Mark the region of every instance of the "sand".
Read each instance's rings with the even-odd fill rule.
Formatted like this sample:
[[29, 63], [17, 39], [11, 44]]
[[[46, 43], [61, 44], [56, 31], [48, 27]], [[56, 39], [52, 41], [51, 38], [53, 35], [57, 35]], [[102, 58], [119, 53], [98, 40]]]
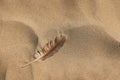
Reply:
[[[119, 60], [120, 60], [120, 21], [120, 1], [118, 0], [0, 0], [0, 80], [119, 80], [120, 72], [119, 68], [120, 64]], [[47, 42], [57, 36], [57, 31], [61, 31], [67, 36], [67, 40], [64, 46], [53, 56], [45, 60], [34, 63], [22, 69], [21, 66], [34, 59], [33, 56], [37, 48], [43, 46]]]

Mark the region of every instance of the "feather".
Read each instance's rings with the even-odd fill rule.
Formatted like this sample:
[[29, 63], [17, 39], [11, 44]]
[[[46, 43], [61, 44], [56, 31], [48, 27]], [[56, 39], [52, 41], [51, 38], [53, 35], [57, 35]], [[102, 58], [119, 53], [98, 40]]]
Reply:
[[67, 39], [65, 35], [61, 34], [60, 35], [55, 37], [54, 39], [49, 41], [49, 42], [45, 44], [45, 46], [40, 49], [40, 52], [38, 49], [37, 53], [39, 53], [38, 57], [35, 57], [37, 58], [32, 61], [22, 66], [23, 67], [24, 67], [33, 63], [41, 59], [41, 60], [45, 60], [47, 58], [52, 56], [62, 47], [66, 40]]

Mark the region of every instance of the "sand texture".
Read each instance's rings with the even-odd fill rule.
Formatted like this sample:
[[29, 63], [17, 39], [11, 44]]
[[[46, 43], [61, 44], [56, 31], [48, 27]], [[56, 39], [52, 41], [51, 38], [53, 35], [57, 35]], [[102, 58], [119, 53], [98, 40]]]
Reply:
[[[0, 80], [119, 80], [120, 78], [120, 21], [120, 0], [0, 0]], [[35, 50], [39, 48], [59, 34], [58, 31], [60, 31], [67, 36], [67, 40], [61, 49], [57, 53], [43, 61], [41, 60], [23, 68], [21, 66], [33, 60], [33, 56], [35, 52]]]

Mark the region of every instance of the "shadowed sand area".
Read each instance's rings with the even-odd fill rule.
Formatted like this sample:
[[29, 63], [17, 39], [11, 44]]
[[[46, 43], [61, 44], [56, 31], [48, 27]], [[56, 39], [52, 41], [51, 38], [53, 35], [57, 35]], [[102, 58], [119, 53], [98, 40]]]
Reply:
[[[120, 0], [0, 0], [0, 80], [119, 80], [120, 78], [120, 34]], [[65, 44], [54, 56], [50, 57], [43, 61], [36, 62], [24, 68], [19, 67], [33, 60], [33, 55], [38, 46], [42, 46], [47, 42], [57, 36], [57, 31], [61, 31], [67, 36], [67, 40]]]
[[31, 66], [26, 69], [21, 69], [20, 66], [25, 64], [25, 61], [30, 61], [30, 59], [34, 58], [32, 57], [34, 53], [35, 48], [36, 49], [38, 42], [38, 38], [34, 31], [28, 26], [22, 23], [14, 21], [10, 21], [6, 22], [2, 22], [2, 26], [0, 28], [1, 28], [0, 41], [0, 63], [1, 61], [0, 66], [1, 64], [0, 69], [1, 72], [0, 77], [1, 75], [0, 80], [25, 80], [23, 79], [28, 80], [33, 80], [33, 75], [32, 68]]
[[[35, 69], [35, 73], [38, 74], [40, 73], [39, 78], [36, 74], [36, 80], [41, 80], [39, 79], [46, 80], [68, 80], [93, 80], [98, 79], [102, 80], [103, 79], [107, 79], [112, 80], [114, 77], [114, 79], [118, 79], [118, 75], [120, 74], [119, 69], [119, 65], [120, 65], [119, 61], [120, 51], [119, 42], [118, 42], [111, 37], [103, 30], [96, 26], [92, 26], [88, 25], [89, 26], [82, 26], [78, 28], [64, 29], [63, 29], [65, 34], [68, 36], [68, 39], [66, 43], [62, 49], [57, 54], [50, 58], [44, 61], [39, 63], [35, 63], [36, 65], [34, 69]], [[46, 39], [48, 37], [49, 39], [50, 35], [49, 34], [54, 35], [56, 34], [56, 31], [52, 30], [47, 32], [50, 33], [46, 35]]]

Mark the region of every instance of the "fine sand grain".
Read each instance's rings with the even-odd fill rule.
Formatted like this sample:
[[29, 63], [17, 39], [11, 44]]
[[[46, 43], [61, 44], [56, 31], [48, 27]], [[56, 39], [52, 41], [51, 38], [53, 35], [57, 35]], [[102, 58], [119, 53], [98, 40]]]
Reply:
[[[120, 62], [120, 6], [120, 0], [0, 0], [0, 80], [119, 80], [120, 78], [120, 68], [119, 70]], [[64, 46], [53, 56], [43, 61], [36, 62], [28, 66], [21, 68], [21, 66], [33, 60], [33, 56], [37, 48], [45, 45], [48, 41], [52, 39], [56, 36], [58, 31], [60, 31], [67, 36], [67, 40]]]

